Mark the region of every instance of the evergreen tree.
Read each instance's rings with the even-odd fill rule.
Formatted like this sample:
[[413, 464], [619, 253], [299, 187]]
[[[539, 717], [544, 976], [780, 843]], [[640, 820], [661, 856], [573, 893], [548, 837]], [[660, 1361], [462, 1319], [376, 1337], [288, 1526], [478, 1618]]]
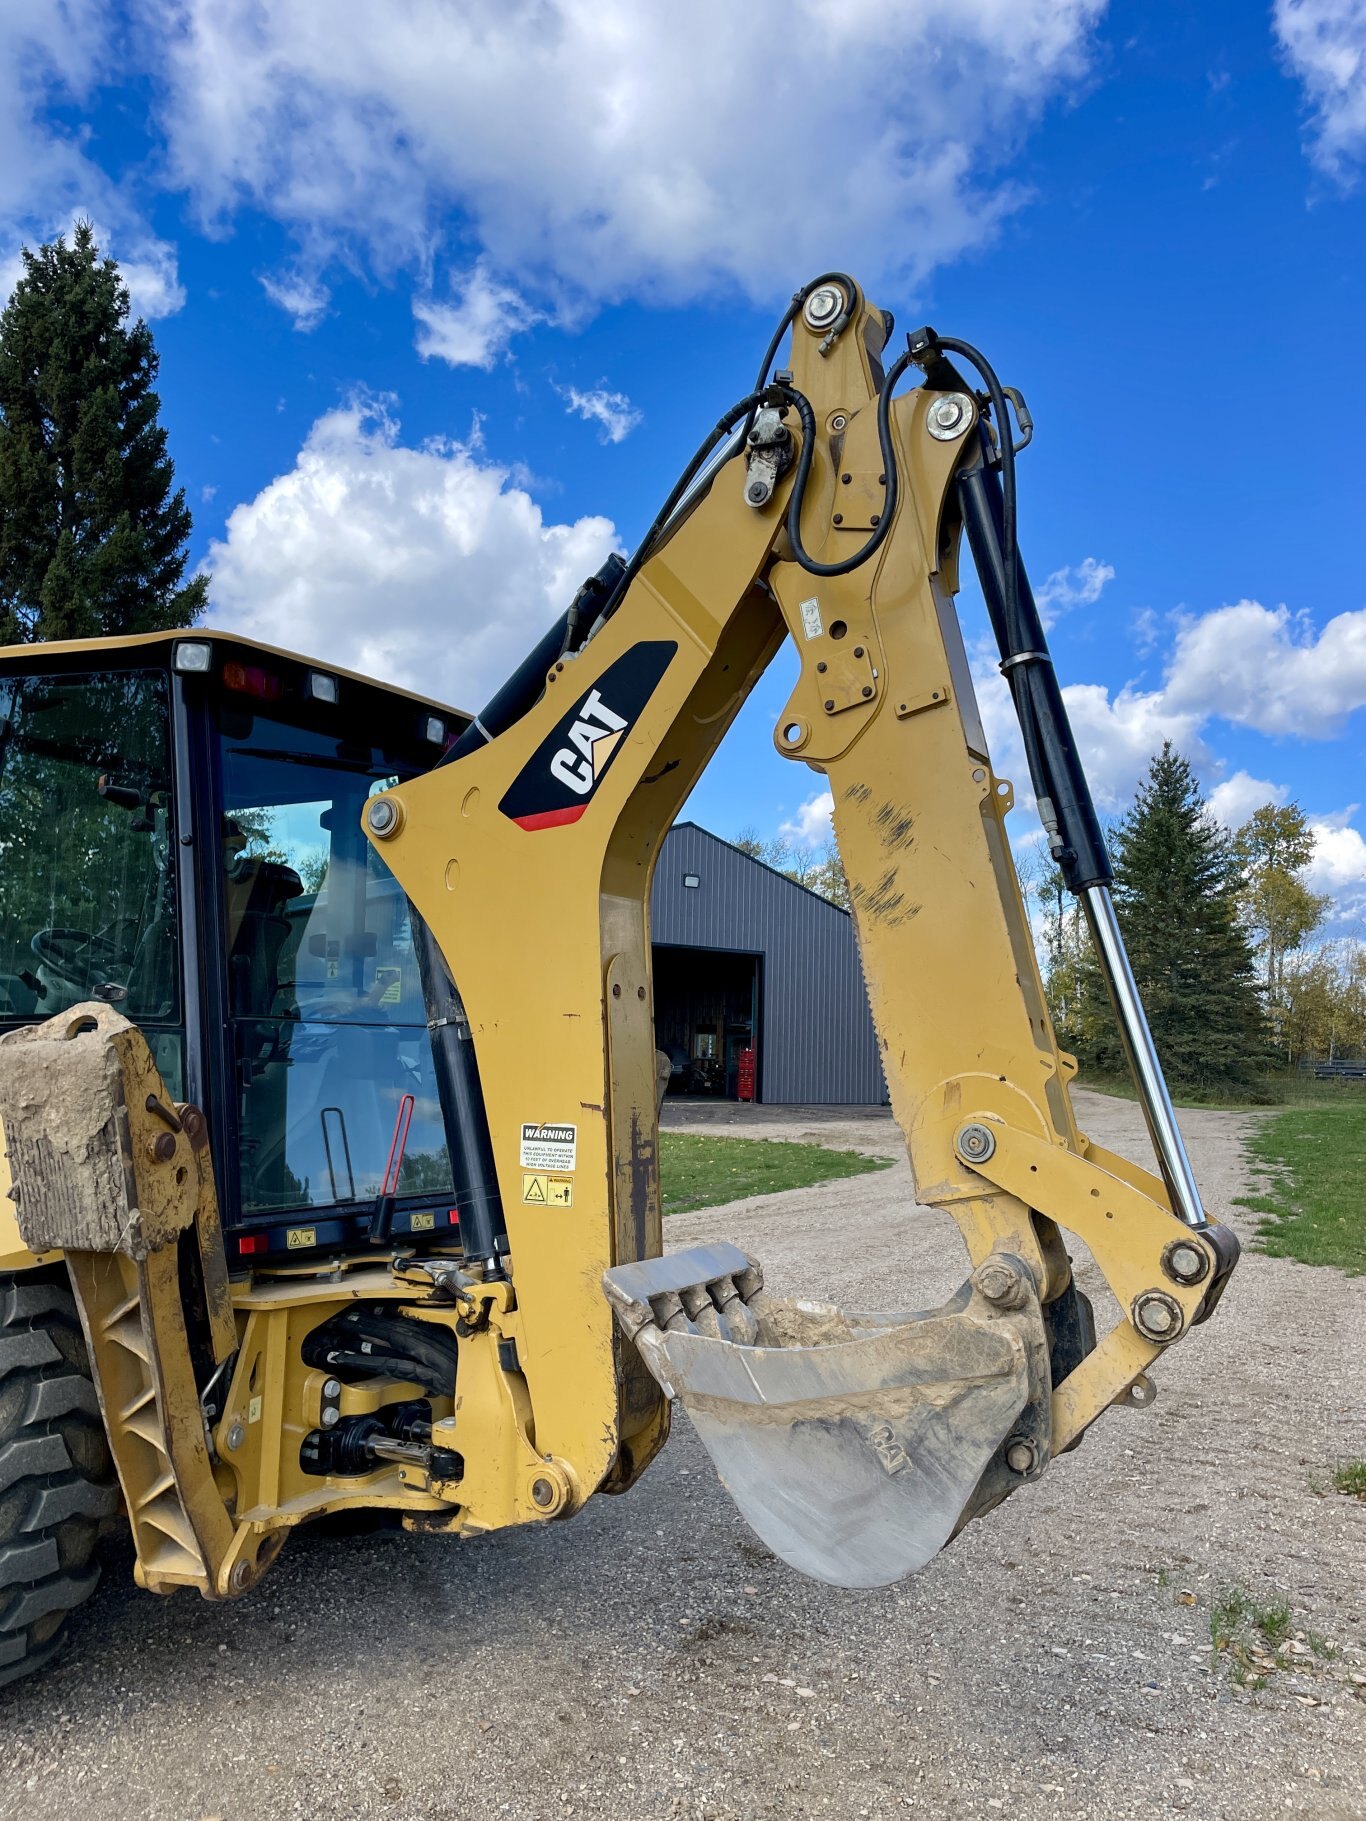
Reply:
[[24, 272], [0, 318], [0, 644], [143, 632], [190, 624], [204, 609], [207, 579], [184, 580], [191, 520], [182, 490], [173, 490], [173, 470], [154, 386], [159, 364], [151, 332], [141, 318], [129, 327], [129, 297], [113, 260], [101, 258], [89, 223], [80, 222], [69, 246], [64, 238], [22, 255]]
[[[1268, 1058], [1253, 955], [1237, 914], [1242, 872], [1231, 840], [1208, 813], [1191, 766], [1168, 742], [1153, 760], [1131, 810], [1114, 833], [1115, 905], [1161, 1061], [1174, 1084], [1201, 1089], [1247, 1087]], [[1078, 1044], [1085, 1062], [1104, 1073], [1123, 1072], [1123, 1051], [1098, 970], [1092, 961], [1086, 968]]]

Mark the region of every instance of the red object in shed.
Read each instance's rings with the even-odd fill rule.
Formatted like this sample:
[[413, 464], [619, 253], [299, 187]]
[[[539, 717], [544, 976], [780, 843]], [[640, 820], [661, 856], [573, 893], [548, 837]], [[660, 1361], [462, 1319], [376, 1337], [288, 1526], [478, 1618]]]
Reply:
[[755, 1098], [756, 1082], [756, 1052], [751, 1046], [738, 1051], [737, 1062], [737, 1096], [739, 1100], [752, 1102]]

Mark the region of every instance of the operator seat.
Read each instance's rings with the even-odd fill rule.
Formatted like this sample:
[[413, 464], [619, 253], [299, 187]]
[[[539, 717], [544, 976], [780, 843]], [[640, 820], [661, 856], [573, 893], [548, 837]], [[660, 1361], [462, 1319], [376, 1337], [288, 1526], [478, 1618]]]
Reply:
[[[239, 853], [229, 861], [225, 873], [225, 909], [231, 1009], [234, 1016], [266, 1018], [287, 1016], [295, 1009], [291, 983], [280, 980], [280, 958], [292, 930], [286, 907], [304, 893], [303, 883], [298, 873], [285, 863], [259, 854]], [[231, 847], [235, 835], [229, 833], [226, 844]]]

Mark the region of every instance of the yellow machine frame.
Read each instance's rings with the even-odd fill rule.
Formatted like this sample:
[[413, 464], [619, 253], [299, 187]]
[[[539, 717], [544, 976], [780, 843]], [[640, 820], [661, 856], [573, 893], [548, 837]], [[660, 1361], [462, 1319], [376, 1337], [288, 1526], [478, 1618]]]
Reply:
[[[826, 777], [883, 1065], [921, 1203], [950, 1211], [976, 1268], [1002, 1252], [1022, 1261], [1045, 1305], [1069, 1285], [1061, 1227], [1087, 1244], [1125, 1314], [1053, 1393], [1051, 1453], [1067, 1449], [1109, 1404], [1147, 1399], [1146, 1368], [1209, 1309], [1227, 1268], [1210, 1234], [1178, 1219], [1164, 1181], [1093, 1144], [1077, 1128], [1067, 1088], [1076, 1066], [1055, 1040], [1006, 833], [1013, 788], [992, 771], [954, 607], [960, 534], [952, 483], [974, 436], [976, 406], [956, 440], [930, 434], [931, 390], [898, 397], [889, 414], [901, 483], [894, 520], [876, 555], [850, 573], [818, 579], [793, 559], [784, 527], [791, 472], [758, 508], [747, 498], [742, 459], [724, 462], [585, 647], [550, 666], [539, 702], [489, 743], [370, 802], [366, 829], [428, 927], [459, 986], [479, 1067], [508, 1242], [510, 1276], [489, 1278], [449, 1257], [309, 1259], [231, 1279], [230, 1369], [203, 1445], [135, 1450], [130, 1432], [194, 1439], [201, 1400], [186, 1350], [174, 1344], [174, 1283], [149, 1271], [152, 1240], [101, 1256], [66, 1244], [146, 1585], [196, 1584], [210, 1598], [241, 1593], [263, 1573], [289, 1526], [327, 1509], [388, 1506], [414, 1528], [479, 1532], [568, 1514], [597, 1490], [624, 1490], [666, 1439], [669, 1407], [603, 1297], [604, 1272], [662, 1251], [648, 903], [662, 838], [760, 675], [789, 635], [801, 670], [774, 734], [777, 751]], [[346, 1416], [415, 1391], [398, 1383], [334, 1387], [300, 1355], [305, 1333], [359, 1298], [382, 1301], [458, 1335], [457, 1395], [433, 1406], [433, 1458], [463, 1463], [450, 1477], [395, 1459], [358, 1478], [320, 1479], [301, 1471], [298, 1448], [328, 1399]], [[857, 295], [849, 328], [832, 342], [798, 319], [790, 365], [818, 426], [800, 525], [807, 552], [833, 564], [870, 535], [885, 493], [876, 419], [884, 319]], [[527, 828], [499, 807], [573, 704], [642, 643], [675, 647], [641, 710], [619, 727], [581, 816]], [[217, 1232], [211, 1181], [184, 1108], [168, 1155], [150, 1162], [142, 1112], [123, 1139], [138, 1176], [129, 1207], [146, 1207], [152, 1176], [172, 1183], [173, 1231]], [[34, 1212], [31, 1159], [15, 1163], [17, 1210], [0, 1198], [0, 1266], [57, 1257], [56, 1234]], [[72, 1040], [120, 1044], [129, 1108], [160, 1092], [127, 1031], [80, 1029], [72, 1013], [48, 1032], [48, 1066]], [[569, 1129], [549, 1164], [528, 1163], [526, 1127]], [[1139, 1331], [1137, 1304], [1159, 1293], [1172, 1312], [1164, 1340]], [[1163, 1262], [1177, 1244], [1196, 1250], [1199, 1280], [1177, 1282]], [[142, 1325], [116, 1371], [108, 1335], [139, 1310]], [[158, 1530], [152, 1482], [177, 1489], [178, 1509]], [[557, 1180], [553, 1206], [530, 1190], [547, 1172]], [[5, 1126], [29, 1116], [0, 1091]], [[170, 1532], [184, 1545], [168, 1568]]]

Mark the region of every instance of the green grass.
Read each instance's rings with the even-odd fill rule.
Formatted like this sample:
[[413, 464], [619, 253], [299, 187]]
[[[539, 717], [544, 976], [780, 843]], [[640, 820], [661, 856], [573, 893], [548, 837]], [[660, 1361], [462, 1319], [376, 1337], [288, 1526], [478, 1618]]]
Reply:
[[713, 1137], [664, 1132], [660, 1133], [660, 1173], [664, 1215], [668, 1215], [742, 1199], [889, 1168], [890, 1161], [847, 1150], [832, 1150], [819, 1145], [745, 1138]]
[[1334, 1470], [1332, 1481], [1334, 1489], [1340, 1493], [1366, 1501], [1366, 1460], [1342, 1463]]
[[1250, 1138], [1249, 1155], [1264, 1171], [1259, 1193], [1240, 1203], [1264, 1217], [1257, 1227], [1262, 1247], [1269, 1255], [1294, 1258], [1306, 1263], [1335, 1266], [1355, 1275], [1366, 1271], [1366, 1098], [1358, 1101], [1291, 1108], [1260, 1125]]
[[1222, 1589], [1214, 1597], [1210, 1612], [1210, 1639], [1237, 1685], [1252, 1692], [1267, 1687], [1269, 1676], [1278, 1670], [1307, 1668], [1311, 1657], [1325, 1663], [1337, 1655], [1337, 1646], [1316, 1631], [1292, 1630], [1292, 1613], [1286, 1601], [1259, 1602], [1244, 1588], [1236, 1584]]
[[[1358, 1105], [1366, 1109], [1366, 1082], [1347, 1080], [1320, 1080], [1299, 1072], [1258, 1076], [1248, 1090], [1236, 1093], [1197, 1089], [1168, 1082], [1175, 1106], [1224, 1110], [1260, 1110], [1270, 1107], [1305, 1106], [1350, 1107]], [[1137, 1100], [1137, 1094], [1128, 1076], [1109, 1076], [1083, 1070], [1074, 1085], [1119, 1098]]]

